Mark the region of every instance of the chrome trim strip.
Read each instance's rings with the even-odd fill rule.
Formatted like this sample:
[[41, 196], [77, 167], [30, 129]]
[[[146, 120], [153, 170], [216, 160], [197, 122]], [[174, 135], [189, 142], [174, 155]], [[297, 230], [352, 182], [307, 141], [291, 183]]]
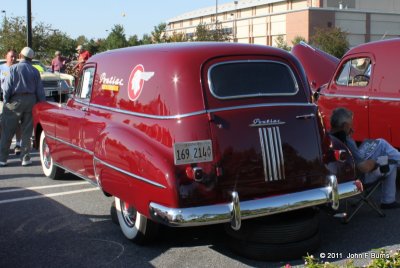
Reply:
[[[209, 89], [210, 89], [210, 94], [217, 99], [224, 100], [230, 99], [247, 98], [255, 97], [274, 96], [293, 96], [297, 94], [299, 90], [299, 86], [295, 76], [291, 68], [286, 64], [282, 62], [269, 60], [238, 60], [234, 61], [229, 61], [217, 63], [211, 66], [208, 70], [207, 76]], [[234, 64], [239, 63], [251, 63], [249, 62], [256, 63], [270, 63], [279, 64], [285, 66], [289, 72], [292, 78], [294, 83], [295, 91], [291, 93], [286, 93], [264, 94], [256, 94], [242, 95], [238, 95], [223, 97], [217, 95], [214, 91], [212, 86], [211, 77], [211, 73], [214, 68], [220, 65]]]
[[396, 98], [380, 97], [369, 97], [369, 100], [373, 100], [386, 101], [392, 101], [396, 102], [400, 101], [400, 98]]
[[270, 151], [269, 144], [267, 136], [267, 129], [265, 128], [263, 128], [263, 136], [265, 147], [262, 148], [262, 150], [265, 150], [265, 155], [266, 153], [268, 167], [267, 172], [267, 174], [265, 174], [266, 178], [266, 181], [271, 181], [273, 180], [272, 173], [271, 153]]
[[69, 146], [86, 153], [90, 155], [94, 155], [94, 153], [93, 152], [78, 146], [63, 140], [58, 138], [51, 135], [47, 135], [46, 133], [46, 137], [47, 137], [54, 140]]
[[263, 162], [263, 167], [265, 179], [266, 182], [271, 181], [275, 181], [285, 179], [284, 164], [282, 145], [279, 127], [275, 126], [276, 127], [264, 128], [259, 128], [259, 137], [260, 141], [261, 151]]
[[130, 115], [147, 118], [154, 119], [165, 119], [163, 120], [170, 119], [179, 119], [183, 118], [198, 115], [205, 114], [208, 112], [205, 110], [203, 110], [185, 114], [178, 115], [162, 116], [153, 115], [140, 113], [128, 111], [116, 108], [109, 107], [101, 105], [95, 104], [90, 104], [91, 107], [94, 107], [119, 113]]
[[267, 160], [265, 147], [263, 131], [266, 129], [260, 128], [259, 129], [259, 135], [261, 147], [262, 156], [263, 160], [263, 165], [264, 171], [265, 181], [268, 181]]
[[270, 148], [272, 165], [273, 180], [278, 180], [277, 170], [276, 165], [277, 165], [275, 155], [275, 147], [272, 135], [272, 129], [270, 128], [267, 129], [268, 133], [268, 139]]
[[135, 174], [129, 172], [114, 166], [96, 157], [94, 157], [94, 161], [95, 160], [108, 167], [117, 171], [121, 173], [129, 176], [138, 180], [149, 184], [163, 189], [166, 189], [167, 187], [161, 184], [157, 183], [145, 178]]
[[136, 116], [145, 118], [165, 120], [170, 119], [179, 119], [188, 117], [198, 115], [217, 112], [224, 111], [229, 111], [233, 110], [253, 108], [268, 107], [282, 107], [286, 106], [301, 107], [313, 107], [317, 105], [314, 103], [275, 103], [271, 104], [261, 103], [259, 104], [245, 105], [220, 108], [204, 110], [197, 111], [190, 113], [174, 115], [166, 116], [162, 116], [152, 115], [134, 112], [124, 110], [96, 104], [90, 104], [90, 107], [93, 107], [110, 111], [124, 114]]
[[337, 94], [321, 93], [319, 94], [328, 97], [338, 97], [355, 99], [370, 100], [386, 101], [390, 101], [399, 102], [400, 100], [400, 98], [383, 97], [365, 96], [367, 95], [361, 96], [351, 95]]
[[[275, 214], [308, 207], [326, 204], [331, 202], [330, 194], [332, 190], [330, 186], [300, 192], [240, 202], [241, 219], [247, 219]], [[176, 208], [168, 207], [152, 202], [148, 205], [151, 218], [156, 221], [170, 226], [179, 227], [185, 227], [206, 225], [230, 222], [232, 219], [231, 211], [234, 206], [232, 202], [231, 203], [185, 208]], [[339, 199], [347, 198], [359, 194], [354, 180], [343, 184], [338, 184], [337, 190]]]
[[[93, 161], [97, 161], [103, 164], [108, 167], [134, 178], [139, 180], [150, 184], [157, 187], [165, 189], [167, 187], [166, 186], [156, 183], [150, 180], [126, 171], [107, 163], [94, 156], [94, 153], [92, 152], [77, 146], [50, 135], [46, 135], [46, 137], [50, 138], [65, 144], [72, 147], [76, 149], [87, 153], [93, 156]], [[90, 179], [83, 177], [77, 173], [73, 172], [72, 170], [68, 170], [64, 167], [60, 165], [59, 166], [67, 171], [74, 174], [86, 180], [92, 181]], [[95, 165], [94, 168], [95, 170]]]
[[277, 135], [278, 141], [279, 147], [278, 145], [279, 150], [280, 164], [280, 168], [282, 172], [281, 177], [283, 179], [285, 179], [285, 166], [283, 154], [282, 143], [281, 139], [280, 130], [281, 129], [277, 128]]
[[339, 97], [344, 98], [357, 99], [368, 100], [369, 98], [369, 97], [365, 95], [361, 96], [351, 95], [337, 94], [321, 93], [319, 94], [327, 97]]
[[55, 165], [74, 175], [82, 179], [83, 179], [88, 182], [95, 186], [100, 188], [101, 190], [101, 187], [91, 180], [89, 178], [70, 169], [65, 167], [58, 163], [54, 162], [54, 166]]
[[287, 123], [285, 122], [278, 122], [274, 123], [260, 123], [254, 124], [256, 123], [250, 124], [249, 123], [249, 127], [257, 127], [268, 126], [283, 125]]
[[300, 115], [296, 116], [296, 119], [307, 119], [314, 118], [315, 116], [315, 114], [311, 113], [312, 114], [308, 114]]
[[228, 111], [240, 109], [256, 108], [267, 107], [291, 107], [289, 106], [296, 107], [314, 107], [318, 106], [314, 103], [272, 103], [264, 104], [266, 103], [262, 103], [258, 104], [247, 105], [228, 107], [211, 109], [207, 110], [207, 112], [211, 113], [223, 111]]

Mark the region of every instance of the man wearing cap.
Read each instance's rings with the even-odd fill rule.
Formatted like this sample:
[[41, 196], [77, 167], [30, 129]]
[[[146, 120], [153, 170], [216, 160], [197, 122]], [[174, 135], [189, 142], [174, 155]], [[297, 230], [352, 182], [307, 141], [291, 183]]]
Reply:
[[67, 61], [63, 56], [62, 58], [61, 53], [60, 51], [56, 51], [55, 54], [55, 58], [52, 60], [51, 65], [52, 72], [59, 72], [64, 73], [65, 71], [65, 65], [67, 62]]
[[79, 71], [81, 71], [85, 62], [91, 57], [90, 53], [86, 50], [84, 50], [82, 45], [79, 45], [76, 49], [79, 55], [78, 58], [78, 63], [73, 67], [74, 71], [76, 69]]
[[1, 136], [0, 147], [0, 167], [6, 166], [9, 153], [10, 144], [19, 120], [21, 123], [22, 136], [21, 155], [22, 166], [26, 166], [31, 164], [30, 154], [31, 144], [30, 138], [31, 138], [33, 129], [32, 112], [33, 106], [38, 102], [45, 101], [45, 94], [39, 71], [32, 66], [32, 59], [34, 56], [34, 51], [28, 47], [24, 47], [20, 53], [20, 62], [10, 67], [10, 72], [2, 87], [4, 95], [4, 101]]

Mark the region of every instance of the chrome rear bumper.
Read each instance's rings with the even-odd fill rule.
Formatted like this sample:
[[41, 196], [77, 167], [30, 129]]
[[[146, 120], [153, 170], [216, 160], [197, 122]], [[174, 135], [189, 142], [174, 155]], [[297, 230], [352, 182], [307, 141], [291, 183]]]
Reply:
[[185, 208], [170, 208], [153, 202], [149, 204], [150, 214], [152, 219], [163, 224], [176, 227], [184, 227], [206, 225], [230, 222], [233, 229], [239, 229], [241, 224], [241, 220], [270, 215], [323, 204], [330, 204], [333, 209], [337, 209], [339, 200], [359, 194], [357, 187], [353, 181], [340, 184], [337, 184], [336, 176], [328, 176], [329, 183], [326, 187], [288, 194], [240, 202], [238, 192], [232, 192], [232, 202], [223, 204]]

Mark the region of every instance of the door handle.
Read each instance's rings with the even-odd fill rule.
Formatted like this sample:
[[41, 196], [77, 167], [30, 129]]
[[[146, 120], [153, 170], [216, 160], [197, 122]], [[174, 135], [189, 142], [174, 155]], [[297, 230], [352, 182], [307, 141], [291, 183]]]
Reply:
[[314, 118], [315, 116], [315, 114], [314, 114], [310, 113], [312, 114], [308, 114], [300, 115], [296, 116], [296, 119], [307, 119]]
[[82, 106], [80, 110], [84, 112], [88, 112], [88, 107], [84, 106], [83, 108]]

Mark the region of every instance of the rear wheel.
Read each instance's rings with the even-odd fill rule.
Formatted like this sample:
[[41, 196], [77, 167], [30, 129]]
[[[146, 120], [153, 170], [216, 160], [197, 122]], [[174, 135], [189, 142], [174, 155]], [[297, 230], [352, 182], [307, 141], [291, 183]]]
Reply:
[[251, 220], [243, 221], [241, 229], [237, 231], [232, 230], [229, 226], [226, 226], [226, 231], [230, 238], [228, 246], [236, 253], [245, 257], [252, 259], [273, 261], [282, 260], [288, 260], [300, 258], [308, 253], [311, 253], [318, 249], [320, 239], [319, 226], [319, 219], [317, 213], [311, 209], [304, 209], [260, 218]]
[[117, 197], [115, 197], [115, 203], [116, 213], [118, 217], [118, 221], [121, 229], [126, 238], [138, 244], [146, 244], [152, 241], [156, 238], [158, 231], [158, 224], [148, 219], [143, 215], [136, 210], [132, 205], [125, 202]]
[[48, 146], [46, 141], [46, 137], [44, 131], [42, 131], [40, 137], [40, 146], [39, 144], [40, 157], [43, 173], [49, 178], [53, 179], [57, 179], [61, 176], [63, 175], [64, 171], [62, 168], [55, 166], [53, 160], [51, 156], [49, 147]]

